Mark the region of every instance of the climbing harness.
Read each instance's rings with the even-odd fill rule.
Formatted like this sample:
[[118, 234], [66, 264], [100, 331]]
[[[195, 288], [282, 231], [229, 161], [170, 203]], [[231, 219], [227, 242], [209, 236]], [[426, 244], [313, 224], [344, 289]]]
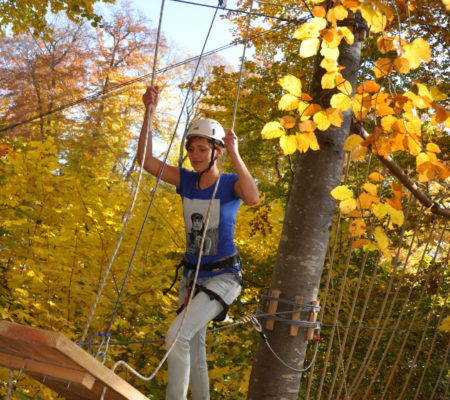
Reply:
[[[200, 265], [200, 270], [211, 272], [218, 272], [224, 269], [228, 270], [236, 275], [241, 286], [243, 286], [243, 282], [241, 276], [237, 273], [236, 266], [241, 265], [240, 255], [236, 254], [213, 262]], [[177, 281], [180, 268], [183, 267], [190, 271], [194, 271], [196, 267], [196, 264], [192, 264], [184, 257], [181, 262], [176, 266], [175, 275], [171, 284], [169, 288], [163, 290], [163, 294], [166, 295], [173, 288]]]

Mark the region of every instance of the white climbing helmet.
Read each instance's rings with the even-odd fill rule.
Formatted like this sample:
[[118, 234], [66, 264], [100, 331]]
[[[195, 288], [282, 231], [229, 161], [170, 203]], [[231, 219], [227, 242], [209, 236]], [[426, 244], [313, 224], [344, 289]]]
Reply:
[[225, 136], [225, 132], [223, 128], [220, 123], [215, 120], [211, 119], [200, 119], [193, 122], [189, 128], [186, 137], [186, 141], [191, 137], [203, 137], [213, 141], [223, 147], [224, 147], [224, 143], [223, 139]]

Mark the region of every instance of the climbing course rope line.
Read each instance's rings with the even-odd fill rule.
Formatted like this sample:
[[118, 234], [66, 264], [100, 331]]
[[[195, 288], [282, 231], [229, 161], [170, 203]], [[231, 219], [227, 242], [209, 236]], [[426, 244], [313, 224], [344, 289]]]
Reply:
[[[350, 387], [350, 396], [359, 387], [374, 356], [382, 337], [381, 333], [379, 334], [375, 333], [373, 336], [368, 348], [366, 355], [361, 367], [358, 372]], [[383, 319], [384, 312], [391, 289], [392, 288], [395, 274], [393, 274], [389, 282], [388, 289], [385, 294], [377, 322], [377, 326], [381, 325], [386, 326], [392, 313], [399, 292], [400, 286], [399, 284], [399, 289], [394, 292], [394, 297], [390, 302], [390, 306], [386, 315]], [[422, 254], [422, 260], [419, 265], [423, 264], [423, 260], [428, 249], [428, 247], [432, 239], [434, 228], [434, 224], [430, 232], [426, 245]], [[412, 288], [411, 285], [402, 307], [403, 313], [407, 305], [412, 292]], [[405, 262], [401, 275], [401, 279], [403, 279], [405, 275], [407, 263]], [[435, 225], [437, 219], [435, 217], [434, 223]], [[418, 273], [424, 269], [420, 268]], [[397, 319], [398, 322], [401, 318], [400, 316]]]
[[[353, 318], [359, 293], [361, 282], [363, 278], [366, 264], [368, 257], [368, 250], [366, 250], [364, 254], [362, 263], [359, 274], [358, 281], [355, 291], [353, 295], [353, 299], [351, 309], [347, 319], [347, 325], [350, 325]], [[348, 330], [345, 330], [344, 336], [337, 359], [339, 364], [343, 364], [344, 360], [344, 351], [346, 344], [348, 336]], [[338, 368], [335, 368], [332, 379], [330, 387], [328, 390], [329, 394], [333, 393], [334, 388], [339, 370]], [[413, 196], [410, 196], [407, 211], [405, 216], [405, 220], [407, 220], [413, 199]], [[406, 228], [406, 223], [402, 226], [402, 231], [400, 235], [400, 242], [402, 241]], [[347, 362], [347, 365], [343, 366], [343, 378], [345, 379], [349, 365]], [[345, 287], [345, 279], [341, 287], [341, 294]], [[335, 323], [337, 323], [338, 311], [335, 311]], [[340, 310], [340, 303], [336, 310]], [[364, 182], [367, 178], [367, 172], [365, 177]], [[349, 255], [353, 252], [349, 250]], [[395, 265], [396, 261], [394, 260], [393, 264]], [[346, 264], [346, 272], [348, 266]], [[399, 245], [398, 250], [401, 249]], [[330, 343], [333, 342], [331, 338]], [[345, 383], [344, 379], [342, 382]]]
[[[409, 317], [409, 327], [412, 327], [416, 319], [419, 308], [418, 306], [422, 303], [428, 283], [436, 261], [438, 251], [442, 243], [446, 225], [444, 225], [434, 256], [427, 271], [425, 283], [422, 285], [422, 289], [416, 304], [417, 304], [412, 316]], [[392, 367], [383, 393], [383, 398], [387, 390], [393, 377], [393, 373], [397, 368], [401, 356], [405, 348], [407, 340], [409, 336], [409, 332], [406, 332], [401, 345], [400, 350], [397, 354], [397, 357]], [[394, 335], [389, 338], [388, 344], [385, 347], [384, 352], [371, 379], [369, 384], [366, 389], [366, 394], [369, 392], [374, 382], [374, 377], [377, 376], [380, 371], [384, 366], [383, 363], [388, 353], [388, 351], [393, 341]], [[406, 311], [408, 302], [404, 302], [404, 306], [402, 307], [400, 315], [396, 319], [396, 326], [398, 326]], [[442, 274], [438, 283], [438, 286], [443, 283], [444, 278], [444, 274]], [[428, 325], [432, 314], [430, 310], [426, 323]], [[422, 348], [420, 342], [416, 349]], [[409, 292], [407, 298], [411, 296]], [[447, 255], [447, 262], [448, 260], [448, 253]]]
[[[82, 337], [81, 341], [85, 341], [87, 335], [94, 315], [107, 279], [113, 263], [117, 255], [122, 242], [130, 219], [135, 205], [143, 173], [143, 163], [142, 161], [140, 169], [131, 204], [122, 222], [123, 226], [120, 235], [110, 259], [107, 267], [102, 279], [102, 281], [98, 290], [96, 298], [90, 312]], [[155, 73], [156, 69], [159, 46], [161, 28], [164, 5], [164, 0], [162, 0], [161, 9], [154, 54], [152, 78], [152, 86], [156, 75]], [[145, 127], [147, 133], [151, 128], [151, 123]], [[147, 147], [147, 139], [144, 146], [144, 155]]]

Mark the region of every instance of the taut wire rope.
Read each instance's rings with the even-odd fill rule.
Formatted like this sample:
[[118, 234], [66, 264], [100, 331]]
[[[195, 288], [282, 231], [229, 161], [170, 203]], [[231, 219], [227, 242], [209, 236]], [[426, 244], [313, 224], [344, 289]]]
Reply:
[[[99, 288], [97, 294], [96, 298], [92, 307], [83, 333], [81, 341], [85, 341], [87, 335], [94, 315], [112, 265], [117, 255], [122, 242], [130, 219], [134, 208], [139, 190], [139, 188], [143, 173], [143, 164], [142, 162], [140, 169], [131, 204], [127, 212], [124, 216], [122, 229], [120, 235], [110, 259], [106, 270]], [[164, 5], [165, 0], [162, 0], [161, 5], [160, 17], [158, 27], [153, 63], [152, 82], [152, 86], [154, 81], [157, 62], [162, 21]], [[147, 133], [151, 126], [150, 122], [145, 128]], [[147, 139], [144, 146], [144, 155], [147, 147]]]

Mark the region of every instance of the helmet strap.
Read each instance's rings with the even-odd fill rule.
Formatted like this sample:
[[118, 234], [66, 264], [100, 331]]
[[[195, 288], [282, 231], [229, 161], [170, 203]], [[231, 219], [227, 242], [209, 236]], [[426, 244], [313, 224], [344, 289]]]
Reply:
[[197, 188], [200, 189], [200, 181], [203, 174], [212, 168], [215, 162], [215, 152], [216, 150], [215, 145], [215, 141], [213, 140], [211, 140], [212, 145], [212, 149], [211, 158], [209, 165], [204, 171], [200, 172], [200, 173], [197, 180]]

